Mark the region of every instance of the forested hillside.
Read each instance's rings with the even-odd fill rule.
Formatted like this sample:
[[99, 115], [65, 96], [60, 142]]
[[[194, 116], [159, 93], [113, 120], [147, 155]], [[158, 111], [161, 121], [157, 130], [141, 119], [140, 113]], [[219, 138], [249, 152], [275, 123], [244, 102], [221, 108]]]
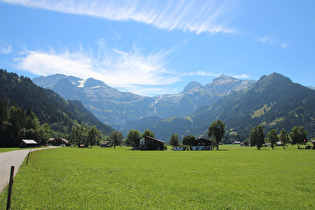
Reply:
[[69, 134], [71, 131], [74, 125], [85, 124], [88, 126], [96, 126], [103, 134], [108, 135], [113, 129], [99, 121], [94, 115], [83, 106], [81, 102], [77, 101], [67, 101], [62, 98], [51, 90], [49, 90], [39, 87], [33, 83], [31, 79], [23, 76], [19, 77], [16, 73], [9, 73], [4, 70], [0, 70], [0, 100], [5, 99], [9, 107], [14, 103], [19, 107], [25, 111], [30, 106], [41, 124], [47, 123], [51, 129], [62, 134]]
[[193, 114], [187, 117], [181, 117], [169, 118], [155, 122], [137, 125], [136, 129], [143, 130], [142, 126], [151, 129], [158, 136], [167, 140], [173, 131], [181, 137], [190, 134], [198, 136], [207, 136], [206, 132], [211, 123], [219, 119], [226, 123], [226, 136], [234, 136], [243, 140], [248, 137], [251, 129], [256, 126], [262, 124], [266, 133], [275, 128], [278, 134], [282, 128], [289, 131], [295, 126], [303, 126], [308, 132], [308, 138], [315, 137], [315, 91], [299, 84], [294, 83], [288, 78], [276, 73], [270, 75], [261, 77], [253, 86], [246, 89], [234, 92], [220, 99], [211, 105], [202, 107]]
[[34, 83], [42, 87], [54, 90], [58, 94], [68, 100], [80, 100], [86, 108], [90, 110], [95, 116], [103, 122], [112, 126], [118, 130], [122, 129], [125, 130], [129, 128], [128, 122], [132, 120], [131, 127], [135, 121], [150, 117], [164, 118], [171, 117], [180, 116], [184, 117], [193, 113], [202, 106], [209, 105], [224, 96], [236, 90], [241, 90], [254, 84], [254, 81], [245, 80], [241, 80], [223, 75], [216, 78], [210, 83], [204, 86], [197, 82], [192, 82], [187, 85], [182, 92], [175, 94], [166, 94], [153, 97], [140, 96], [129, 92], [122, 92], [105, 84], [104, 82], [91, 78], [84, 80], [76, 77], [57, 74], [44, 77], [33, 78]]
[[288, 78], [276, 73], [274, 73], [268, 76], [263, 76], [253, 87], [234, 93], [223, 98], [212, 105], [204, 108], [195, 113], [192, 117], [193, 121], [196, 123], [196, 127], [192, 131], [200, 134], [206, 130], [209, 125], [209, 119], [213, 120], [220, 119], [226, 123], [228, 133], [234, 134], [247, 135], [254, 126], [261, 124], [263, 125], [265, 130], [268, 131], [275, 128], [278, 132], [283, 128], [289, 131], [295, 126], [304, 126], [308, 132], [308, 136], [315, 136], [315, 91], [301, 85], [294, 83]]

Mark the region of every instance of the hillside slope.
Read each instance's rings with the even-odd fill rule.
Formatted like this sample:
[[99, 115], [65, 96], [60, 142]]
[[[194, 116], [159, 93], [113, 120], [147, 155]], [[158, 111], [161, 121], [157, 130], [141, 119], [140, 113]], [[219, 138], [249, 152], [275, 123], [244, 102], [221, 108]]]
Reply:
[[63, 133], [70, 133], [74, 125], [84, 123], [90, 126], [96, 126], [103, 134], [108, 135], [113, 129], [99, 121], [94, 115], [83, 106], [81, 102], [77, 101], [67, 101], [51, 90], [45, 89], [34, 84], [31, 79], [22, 76], [20, 77], [14, 73], [9, 73], [3, 70], [0, 70], [0, 100], [5, 99], [10, 103], [14, 100], [17, 104], [17, 105], [25, 110], [26, 110], [29, 105], [38, 118], [41, 123], [48, 123], [51, 129]]
[[[181, 117], [164, 119], [156, 122], [143, 125], [150, 129], [163, 139], [169, 139], [172, 132], [179, 134], [180, 137], [190, 134], [197, 136], [207, 136], [207, 131], [212, 122], [219, 119], [226, 123], [226, 134], [238, 135], [244, 138], [248, 137], [250, 131], [255, 125], [263, 124], [266, 133], [272, 129], [276, 129], [278, 133], [283, 127], [288, 132], [295, 126], [304, 126], [308, 133], [308, 137], [315, 137], [315, 91], [299, 84], [294, 83], [288, 78], [276, 73], [274, 73], [268, 76], [264, 76], [252, 86], [243, 90], [237, 91], [221, 98], [211, 105], [202, 107], [193, 114], [187, 117]], [[144, 129], [139, 126], [136, 129]]]
[[279, 131], [283, 128], [289, 131], [295, 126], [304, 126], [309, 132], [309, 136], [315, 136], [315, 91], [301, 85], [294, 83], [288, 78], [276, 73], [274, 73], [268, 76], [264, 76], [253, 86], [249, 88], [229, 95], [219, 100], [212, 105], [197, 112], [191, 117], [197, 126], [192, 131], [201, 134], [206, 130], [211, 123], [209, 120], [213, 121], [220, 119], [226, 123], [228, 132], [236, 132], [242, 135], [248, 135], [252, 127], [260, 124], [264, 125], [265, 130], [268, 131], [272, 129]]
[[193, 113], [202, 106], [211, 104], [223, 96], [230, 94], [233, 91], [243, 89], [252, 85], [254, 81], [241, 80], [223, 75], [213, 80], [213, 82], [204, 86], [196, 82], [192, 82], [187, 85], [182, 93], [174, 94], [167, 94], [154, 97], [150, 97], [140, 96], [132, 93], [122, 92], [105, 84], [104, 82], [91, 78], [84, 80], [75, 77], [58, 74], [45, 77], [33, 78], [34, 83], [43, 87], [53, 90], [66, 99], [71, 100], [78, 100], [82, 101], [83, 105], [88, 109], [103, 122], [112, 126], [117, 129], [127, 129], [130, 125], [126, 122], [136, 121], [148, 117], [152, 117], [163, 118], [179, 116], [183, 117]]

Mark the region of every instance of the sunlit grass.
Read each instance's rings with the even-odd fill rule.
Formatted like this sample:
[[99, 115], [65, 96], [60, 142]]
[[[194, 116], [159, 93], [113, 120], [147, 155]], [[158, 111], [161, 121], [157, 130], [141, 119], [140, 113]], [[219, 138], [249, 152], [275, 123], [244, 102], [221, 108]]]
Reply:
[[[12, 209], [106, 209], [110, 208], [121, 209], [220, 209], [226, 208], [235, 209], [245, 208], [252, 209], [314, 209], [315, 181], [314, 165], [315, 150], [299, 150], [294, 147], [290, 147], [285, 150], [278, 146], [275, 150], [263, 148], [259, 151], [255, 148], [235, 146], [220, 146], [221, 151], [131, 151], [126, 148], [96, 148], [90, 149], [64, 148], [38, 151], [31, 154], [28, 165], [23, 165], [15, 179], [13, 188]], [[4, 209], [6, 204], [6, 192], [1, 194], [0, 209]]]
[[0, 148], [0, 153], [12, 151], [18, 150], [29, 149], [27, 148], [21, 148], [15, 147], [11, 147], [9, 148]]

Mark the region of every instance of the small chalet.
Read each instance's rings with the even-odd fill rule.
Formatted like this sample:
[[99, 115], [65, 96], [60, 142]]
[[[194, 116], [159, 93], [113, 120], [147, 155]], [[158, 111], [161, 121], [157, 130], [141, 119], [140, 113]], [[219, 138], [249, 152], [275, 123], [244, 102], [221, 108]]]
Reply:
[[176, 151], [181, 151], [186, 150], [186, 147], [182, 145], [176, 145], [178, 146], [174, 146], [173, 150]]
[[22, 140], [19, 146], [21, 148], [31, 147], [35, 147], [38, 146], [37, 142], [33, 140], [28, 140], [22, 139]]
[[164, 142], [162, 141], [149, 136], [144, 136], [139, 139], [139, 144], [136, 144], [138, 145], [134, 147], [134, 149], [145, 150], [164, 150]]
[[281, 141], [277, 141], [276, 144], [276, 146], [282, 146], [282, 142]]
[[113, 147], [111, 145], [106, 142], [102, 142], [101, 144], [100, 142], [100, 147]]
[[210, 140], [204, 139], [197, 139], [192, 145], [192, 149], [193, 151], [204, 150], [211, 150], [212, 142]]
[[71, 145], [66, 139], [58, 138], [50, 138], [48, 142], [48, 145], [55, 146], [71, 146]]

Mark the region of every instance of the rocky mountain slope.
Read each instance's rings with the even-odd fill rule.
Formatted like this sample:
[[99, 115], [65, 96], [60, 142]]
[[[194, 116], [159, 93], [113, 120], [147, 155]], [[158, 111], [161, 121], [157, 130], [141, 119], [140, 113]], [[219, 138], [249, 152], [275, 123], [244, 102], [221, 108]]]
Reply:
[[50, 76], [34, 78], [33, 82], [39, 86], [53, 90], [61, 96], [68, 100], [78, 100], [98, 118], [103, 122], [110, 125], [116, 129], [124, 129], [128, 122], [134, 121], [148, 117], [154, 117], [155, 121], [160, 118], [179, 116], [186, 116], [192, 114], [201, 107], [211, 104], [220, 98], [234, 91], [241, 90], [254, 84], [254, 81], [242, 80], [237, 79], [223, 75], [213, 80], [213, 82], [204, 86], [197, 82], [192, 82], [187, 85], [182, 93], [174, 94], [169, 94], [152, 97], [146, 97], [127, 92], [122, 92], [105, 84], [104, 82], [91, 78], [84, 80], [76, 77], [58, 74]]
[[288, 78], [276, 73], [270, 75], [261, 77], [253, 86], [239, 91], [234, 92], [221, 98], [209, 106], [202, 107], [192, 115], [184, 117], [167, 118], [159, 121], [143, 124], [136, 125], [133, 129], [142, 130], [144, 127], [153, 131], [162, 139], [168, 140], [173, 132], [178, 134], [181, 137], [191, 134], [198, 136], [207, 136], [207, 131], [212, 122], [219, 119], [226, 123], [226, 135], [237, 136], [243, 140], [248, 137], [250, 130], [257, 125], [263, 125], [266, 133], [272, 129], [276, 129], [278, 133], [283, 127], [289, 133], [294, 126], [304, 126], [308, 133], [309, 138], [315, 136], [315, 91], [311, 89], [298, 84], [294, 83]]
[[10, 73], [0, 69], [0, 100], [4, 99], [10, 103], [16, 103], [18, 107], [20, 107], [25, 110], [30, 106], [42, 124], [47, 123], [52, 130], [65, 134], [69, 134], [74, 126], [78, 124], [85, 124], [89, 126], [96, 126], [103, 134], [108, 135], [114, 130], [111, 127], [101, 122], [89, 111], [84, 107], [80, 101], [67, 101], [51, 90], [40, 87], [34, 84], [29, 78], [12, 73]]

